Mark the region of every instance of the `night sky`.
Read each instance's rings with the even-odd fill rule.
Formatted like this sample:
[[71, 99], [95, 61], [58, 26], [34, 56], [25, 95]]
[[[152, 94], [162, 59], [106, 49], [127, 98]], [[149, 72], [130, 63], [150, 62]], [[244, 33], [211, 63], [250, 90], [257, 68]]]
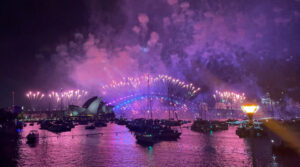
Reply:
[[[16, 96], [22, 96], [16, 100], [22, 100], [25, 91], [34, 88], [39, 88], [41, 83], [43, 87], [44, 78], [41, 82], [36, 79], [41, 65], [49, 66], [46, 68], [56, 68], [53, 64], [49, 63], [49, 64], [41, 61], [39, 55], [40, 52], [45, 52], [50, 53], [44, 57], [46, 62], [50, 59], [50, 54], [55, 52], [55, 48], [58, 43], [66, 41], [71, 37], [74, 32], [80, 31], [84, 31], [88, 25], [88, 11], [86, 5], [83, 1], [71, 0], [63, 1], [41, 1], [37, 0], [23, 1], [11, 1], [1, 1], [0, 10], [0, 29], [1, 37], [0, 42], [1, 58], [1, 81], [0, 85], [1, 98], [0, 103], [2, 107], [11, 104], [11, 94], [12, 90], [16, 90]], [[43, 76], [47, 78], [48, 76]]]
[[300, 101], [300, 1], [296, 0], [214, 0], [147, 0], [143, 1], [125, 0], [67, 0], [63, 1], [49, 0], [11, 0], [0, 2], [0, 72], [1, 76], [0, 89], [0, 107], [11, 105], [11, 91], [16, 91], [16, 104], [23, 104], [26, 90], [41, 90], [45, 91], [63, 88], [81, 88], [90, 90], [96, 94], [99, 86], [120, 78], [130, 76], [138, 76], [145, 73], [158, 74], [162, 73], [173, 76], [202, 87], [204, 92], [219, 88], [223, 88], [246, 92], [249, 96], [260, 96], [269, 91], [273, 99], [290, 97], [297, 101]]

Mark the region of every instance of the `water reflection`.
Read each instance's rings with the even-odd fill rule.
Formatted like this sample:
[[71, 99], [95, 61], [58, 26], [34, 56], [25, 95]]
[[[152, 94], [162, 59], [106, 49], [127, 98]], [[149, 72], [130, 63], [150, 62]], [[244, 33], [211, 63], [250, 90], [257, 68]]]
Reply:
[[[177, 141], [164, 141], [151, 146], [144, 147], [136, 143], [134, 135], [128, 131], [127, 127], [109, 123], [107, 127], [97, 128], [94, 130], [87, 130], [82, 126], [77, 126], [68, 132], [57, 134], [44, 130], [40, 130], [38, 125], [30, 126], [24, 128], [21, 134], [24, 138], [33, 129], [39, 130], [40, 135], [40, 139], [34, 147], [26, 144], [26, 139], [21, 139], [19, 151], [18, 166], [61, 166], [65, 167], [74, 166], [278, 166], [285, 166], [287, 160], [280, 160], [272, 155], [270, 141], [266, 139], [240, 139], [235, 133], [235, 127], [229, 127], [229, 130], [205, 134], [194, 132], [187, 128], [183, 128], [181, 138]], [[290, 166], [294, 164], [288, 163]]]

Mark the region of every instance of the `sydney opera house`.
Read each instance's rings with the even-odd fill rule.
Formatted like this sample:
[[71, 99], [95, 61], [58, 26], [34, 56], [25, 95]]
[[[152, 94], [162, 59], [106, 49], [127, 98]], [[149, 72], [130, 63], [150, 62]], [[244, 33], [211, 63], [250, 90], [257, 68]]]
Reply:
[[77, 117], [84, 116], [96, 116], [111, 113], [113, 113], [112, 108], [113, 110], [113, 106], [109, 105], [108, 105], [99, 97], [96, 96], [89, 99], [84, 103], [82, 107], [73, 105], [70, 105], [68, 110], [65, 112], [65, 116]]

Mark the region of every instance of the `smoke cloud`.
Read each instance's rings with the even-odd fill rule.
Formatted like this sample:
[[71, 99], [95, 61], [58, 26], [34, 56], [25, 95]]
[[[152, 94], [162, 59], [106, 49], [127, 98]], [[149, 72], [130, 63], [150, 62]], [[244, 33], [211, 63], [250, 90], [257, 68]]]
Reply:
[[190, 0], [186, 1], [180, 0], [151, 0], [139, 1], [128, 0], [124, 1], [115, 1], [109, 14], [104, 14], [99, 9], [102, 3], [94, 1], [87, 3], [90, 8], [90, 27], [87, 33], [78, 32], [71, 41], [57, 46], [56, 53], [52, 57], [51, 61], [55, 66], [57, 75], [63, 74], [74, 86], [99, 91], [100, 86], [114, 81], [118, 81], [125, 77], [134, 77], [149, 73], [153, 75], [162, 74], [167, 74], [195, 84], [207, 90], [222, 89], [232, 89], [245, 92], [249, 95], [255, 97], [263, 92], [279, 88], [284, 84], [288, 84], [298, 90], [299, 88], [293, 81], [286, 83], [278, 83], [274, 86], [272, 82], [276, 80], [276, 76], [294, 76], [297, 71], [287, 75], [283, 72], [286, 67], [295, 67], [299, 61], [299, 49], [298, 45], [300, 41], [299, 35], [295, 35], [299, 26], [299, 2], [291, 0], [285, 1], [258, 1], [248, 0], [244, 1], [234, 0], [228, 1]]

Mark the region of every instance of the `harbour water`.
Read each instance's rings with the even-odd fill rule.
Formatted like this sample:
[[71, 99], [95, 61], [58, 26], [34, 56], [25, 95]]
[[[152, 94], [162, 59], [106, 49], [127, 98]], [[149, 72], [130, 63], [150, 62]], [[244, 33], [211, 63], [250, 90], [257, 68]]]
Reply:
[[[30, 126], [24, 127], [21, 133], [22, 138], [20, 140], [17, 151], [17, 166], [49, 166], [61, 167], [84, 166], [100, 166], [119, 167], [135, 166], [139, 167], [144, 166], [234, 166], [240, 167], [245, 166], [298, 166], [300, 162], [298, 158], [276, 156], [272, 154], [270, 140], [265, 138], [247, 139], [241, 139], [235, 133], [236, 127], [230, 126], [228, 130], [206, 134], [194, 132], [187, 128], [182, 128], [182, 133], [181, 138], [177, 141], [164, 141], [147, 147], [137, 144], [133, 133], [130, 133], [127, 127], [109, 123], [107, 127], [97, 128], [93, 130], [86, 130], [83, 125], [76, 126], [69, 132], [65, 132], [58, 134], [45, 130], [40, 130], [39, 125], [35, 124], [34, 126]], [[30, 130], [38, 130], [40, 138], [38, 142], [34, 145], [30, 145], [26, 143], [26, 136]]]

